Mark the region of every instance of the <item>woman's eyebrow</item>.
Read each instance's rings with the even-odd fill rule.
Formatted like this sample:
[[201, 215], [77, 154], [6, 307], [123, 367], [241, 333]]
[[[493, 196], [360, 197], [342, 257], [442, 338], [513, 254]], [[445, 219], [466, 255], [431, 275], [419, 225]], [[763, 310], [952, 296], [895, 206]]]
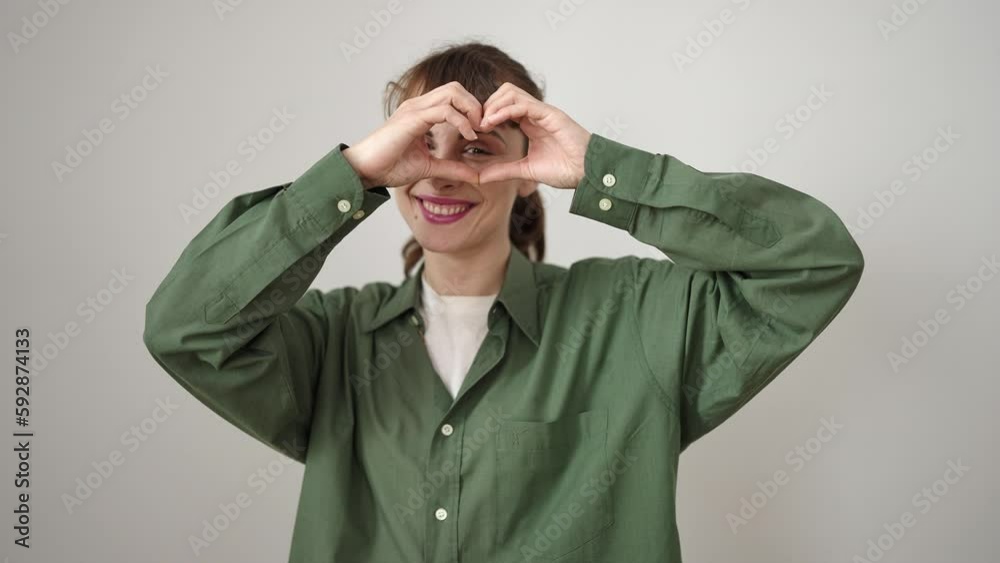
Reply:
[[[506, 148], [507, 145], [506, 140], [498, 133], [496, 129], [486, 132], [486, 134], [494, 136], [500, 140]], [[478, 134], [476, 135], [484, 133], [483, 132], [473, 130]]]

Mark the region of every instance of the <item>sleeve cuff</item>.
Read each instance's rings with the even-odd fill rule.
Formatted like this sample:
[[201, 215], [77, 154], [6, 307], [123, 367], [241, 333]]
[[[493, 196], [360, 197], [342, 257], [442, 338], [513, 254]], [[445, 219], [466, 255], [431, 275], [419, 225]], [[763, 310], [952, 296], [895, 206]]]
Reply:
[[390, 199], [387, 188], [382, 186], [365, 189], [359, 176], [343, 155], [343, 150], [349, 146], [342, 142], [312, 166], [295, 181], [286, 187], [283, 191], [302, 213], [323, 233], [331, 233], [350, 221], [357, 222], [363, 221], [377, 208]]
[[[698, 223], [703, 221], [706, 214], [757, 245], [766, 247], [774, 245], [782, 236], [774, 221], [740, 202], [735, 193], [747, 182], [768, 182], [752, 174], [726, 173], [704, 173], [669, 155], [650, 152], [628, 146], [593, 133], [585, 157], [585, 174], [577, 188], [571, 203], [570, 212], [591, 218], [634, 233], [635, 221], [639, 206], [662, 209], [676, 207], [685, 208], [695, 213], [691, 220]], [[752, 197], [756, 192], [752, 190], [744, 190]]]
[[638, 208], [641, 194], [650, 180], [650, 168], [655, 158], [654, 154], [622, 144], [597, 134], [592, 133], [585, 155], [585, 173], [574, 193], [569, 211], [574, 214], [590, 218], [624, 230], [630, 230]]

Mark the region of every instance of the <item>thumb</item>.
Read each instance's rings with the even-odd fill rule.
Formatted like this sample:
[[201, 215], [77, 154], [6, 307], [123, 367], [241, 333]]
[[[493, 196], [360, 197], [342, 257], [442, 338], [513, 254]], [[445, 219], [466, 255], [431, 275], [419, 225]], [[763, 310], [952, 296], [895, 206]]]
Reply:
[[482, 184], [512, 179], [531, 179], [529, 174], [526, 157], [519, 160], [511, 162], [504, 162], [491, 164], [483, 169], [479, 172], [479, 179]]

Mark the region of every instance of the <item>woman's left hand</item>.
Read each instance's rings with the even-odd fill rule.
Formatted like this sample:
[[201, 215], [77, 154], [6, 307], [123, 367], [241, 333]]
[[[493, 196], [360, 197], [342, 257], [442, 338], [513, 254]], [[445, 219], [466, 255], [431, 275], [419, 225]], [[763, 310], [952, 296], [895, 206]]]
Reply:
[[480, 184], [518, 178], [531, 180], [557, 188], [575, 189], [584, 176], [585, 155], [591, 136], [589, 132], [558, 108], [540, 101], [511, 83], [504, 83], [483, 104], [483, 119], [479, 130], [488, 131], [508, 120], [518, 122], [521, 130], [529, 139], [528, 155], [516, 161], [491, 164], [480, 171], [479, 176]]

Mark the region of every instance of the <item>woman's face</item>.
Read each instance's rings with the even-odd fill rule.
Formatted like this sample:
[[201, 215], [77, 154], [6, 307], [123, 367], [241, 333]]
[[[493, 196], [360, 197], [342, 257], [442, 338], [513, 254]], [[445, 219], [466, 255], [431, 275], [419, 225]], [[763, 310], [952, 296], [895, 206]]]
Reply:
[[[394, 198], [402, 215], [420, 246], [430, 252], [462, 254], [490, 248], [508, 237], [510, 215], [515, 196], [525, 197], [537, 189], [537, 183], [519, 179], [476, 185], [438, 178], [427, 178], [409, 185], [396, 187]], [[491, 163], [519, 160], [525, 155], [526, 137], [515, 124], [509, 122], [486, 133], [479, 132], [476, 141], [466, 140], [455, 127], [447, 123], [435, 124], [424, 138], [432, 157], [462, 162], [479, 171]]]

